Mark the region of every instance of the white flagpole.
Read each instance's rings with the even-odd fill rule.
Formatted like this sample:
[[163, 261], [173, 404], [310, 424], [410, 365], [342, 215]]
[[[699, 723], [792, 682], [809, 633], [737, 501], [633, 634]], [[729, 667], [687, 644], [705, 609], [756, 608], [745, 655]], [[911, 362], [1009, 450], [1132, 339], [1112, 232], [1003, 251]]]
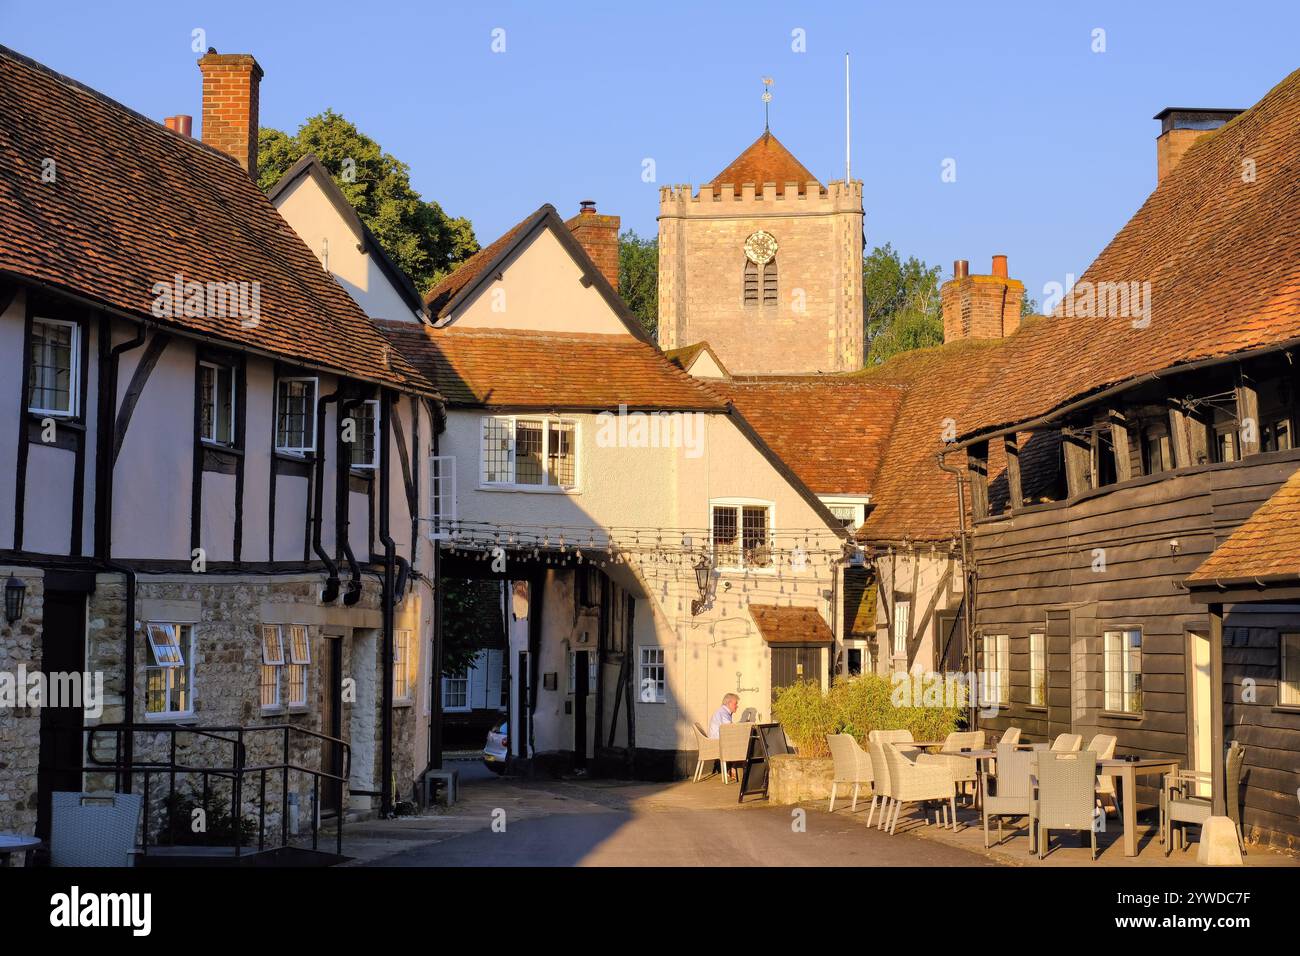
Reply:
[[849, 55], [846, 51], [845, 58], [845, 166], [846, 172], [845, 176], [846, 186], [851, 180], [850, 145], [850, 76]]

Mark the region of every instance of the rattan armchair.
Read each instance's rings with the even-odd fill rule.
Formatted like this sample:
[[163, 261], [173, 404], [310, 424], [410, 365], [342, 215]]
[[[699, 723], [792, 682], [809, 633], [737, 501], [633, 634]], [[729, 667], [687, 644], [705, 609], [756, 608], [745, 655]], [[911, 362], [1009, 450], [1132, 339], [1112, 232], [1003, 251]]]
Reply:
[[1034, 803], [1034, 816], [1038, 831], [1038, 855], [1041, 860], [1047, 853], [1051, 830], [1088, 830], [1091, 840], [1092, 860], [1097, 856], [1096, 825], [1097, 811], [1094, 792], [1097, 767], [1096, 754], [1090, 751], [1033, 751], [1037, 764], [1037, 797]]
[[[1105, 811], [1108, 807], [1117, 809], [1118, 805], [1115, 781], [1113, 777], [1099, 775], [1096, 780], [1096, 787], [1097, 803]], [[1097, 754], [1098, 762], [1114, 758], [1117, 743], [1116, 735], [1096, 734], [1090, 741], [1086, 749]]]
[[890, 834], [895, 833], [899, 814], [903, 806], [910, 803], [937, 803], [946, 817], [948, 810], [952, 811], [952, 828], [956, 829], [955, 785], [950, 771], [944, 761], [922, 754], [914, 764], [901, 754], [895, 744], [881, 744], [889, 771], [891, 792], [894, 802]]
[[[1165, 775], [1160, 794], [1160, 825], [1161, 837], [1167, 857], [1173, 848], [1174, 828], [1178, 826], [1178, 841], [1180, 848], [1186, 850], [1188, 846], [1185, 829], [1189, 825], [1202, 826], [1212, 814], [1212, 801], [1211, 796], [1212, 776], [1210, 772], [1187, 770]], [[1225, 760], [1226, 812], [1235, 825], [1239, 848], [1245, 852], [1240, 822], [1239, 791], [1244, 750], [1235, 740], [1227, 752]]]
[[1056, 737], [1051, 746], [1050, 751], [1059, 753], [1081, 752], [1082, 744], [1082, 736], [1078, 734], [1062, 733]]
[[871, 730], [868, 735], [868, 741], [875, 740], [883, 744], [896, 744], [901, 752], [911, 760], [919, 750], [911, 745], [915, 739], [909, 729], [896, 729], [894, 730]]
[[978, 782], [978, 765], [975, 759], [961, 754], [962, 747], [977, 751], [983, 749], [985, 744], [985, 731], [969, 731], [949, 733], [938, 755], [932, 755], [943, 761], [952, 773], [955, 785], [964, 792], [965, 784]]
[[[1003, 830], [1002, 819], [1009, 816], [1030, 818], [1032, 814], [1032, 788], [1031, 777], [1038, 756], [1034, 751], [1018, 750], [1014, 744], [1000, 743], [997, 748], [999, 772], [996, 778], [986, 772], [982, 781], [983, 791], [982, 811], [985, 847], [989, 849], [989, 819], [995, 817], [998, 823], [999, 845], [1003, 842]], [[1035, 828], [1031, 825], [1029, 829], [1031, 853], [1035, 847]]]
[[710, 738], [697, 721], [693, 726], [698, 754], [696, 767], [693, 781], [698, 782], [702, 777], [705, 766], [713, 762], [720, 761], [720, 738]]
[[[834, 770], [829, 807], [829, 812], [833, 813], [838, 788], [841, 784], [853, 786], [851, 807], [851, 811], [856, 811], [856, 804], [862, 783], [872, 785], [874, 781], [874, 773], [870, 755], [861, 749], [852, 734], [826, 734], [827, 741], [834, 764]], [[876, 799], [873, 787], [872, 814], [874, 814]]]
[[877, 824], [877, 829], [883, 829], [891, 805], [892, 789], [888, 763], [885, 756], [884, 745], [871, 733], [868, 739], [868, 751], [873, 770], [873, 798], [871, 812], [868, 818], [868, 826], [870, 826], [876, 809], [876, 796], [880, 797], [880, 818]]
[[729, 765], [743, 764], [747, 758], [751, 731], [755, 724], [747, 722], [724, 723], [720, 726], [719, 749], [719, 757], [722, 781], [725, 785], [728, 781]]

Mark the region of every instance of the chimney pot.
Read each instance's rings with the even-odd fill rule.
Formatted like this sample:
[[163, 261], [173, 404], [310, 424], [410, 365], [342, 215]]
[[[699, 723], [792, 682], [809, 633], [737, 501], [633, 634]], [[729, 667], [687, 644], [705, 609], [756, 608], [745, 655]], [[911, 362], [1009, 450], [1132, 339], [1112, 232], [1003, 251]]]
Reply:
[[1008, 264], [1006, 255], [994, 255], [992, 258], [992, 275], [1001, 278], [1008, 278]]
[[954, 260], [953, 271], [953, 278], [963, 278], [969, 275], [969, 264], [968, 260], [962, 259]]
[[188, 137], [192, 136], [192, 116], [184, 114], [180, 114], [165, 118], [164, 125], [169, 129], [181, 135]]
[[580, 214], [587, 215], [596, 215], [596, 201], [587, 199], [580, 201]]

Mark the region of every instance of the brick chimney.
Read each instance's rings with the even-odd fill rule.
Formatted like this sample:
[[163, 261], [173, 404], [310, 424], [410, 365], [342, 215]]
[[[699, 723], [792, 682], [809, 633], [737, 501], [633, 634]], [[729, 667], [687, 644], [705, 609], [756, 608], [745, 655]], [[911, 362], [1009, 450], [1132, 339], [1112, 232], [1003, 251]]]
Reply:
[[594, 200], [585, 200], [580, 203], [580, 213], [565, 223], [616, 292], [619, 285], [619, 234], [621, 220], [619, 216], [598, 214]]
[[1161, 182], [1174, 169], [1190, 146], [1203, 135], [1222, 126], [1244, 111], [1238, 109], [1166, 108], [1152, 118], [1162, 121], [1161, 132], [1157, 139], [1157, 182]]
[[244, 167], [256, 182], [258, 173], [257, 166], [259, 115], [259, 86], [264, 73], [252, 55], [246, 54], [220, 54], [212, 47], [198, 62], [203, 77], [202, 100], [202, 142], [230, 155]]
[[1006, 255], [993, 256], [991, 275], [970, 275], [967, 260], [957, 260], [954, 264], [954, 276], [940, 288], [945, 344], [960, 339], [979, 339], [1000, 338], [1011, 334], [1019, 327], [1024, 291], [1023, 283], [1008, 276]]

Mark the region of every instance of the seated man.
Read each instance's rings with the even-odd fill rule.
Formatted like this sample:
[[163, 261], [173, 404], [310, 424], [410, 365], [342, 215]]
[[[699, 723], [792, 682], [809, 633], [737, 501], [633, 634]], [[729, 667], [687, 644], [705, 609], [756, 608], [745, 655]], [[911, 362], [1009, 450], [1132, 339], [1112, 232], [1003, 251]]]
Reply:
[[712, 716], [709, 723], [708, 734], [709, 738], [718, 738], [720, 734], [720, 728], [722, 724], [729, 724], [733, 722], [734, 713], [738, 709], [739, 701], [738, 695], [729, 692], [724, 697], [721, 705]]

